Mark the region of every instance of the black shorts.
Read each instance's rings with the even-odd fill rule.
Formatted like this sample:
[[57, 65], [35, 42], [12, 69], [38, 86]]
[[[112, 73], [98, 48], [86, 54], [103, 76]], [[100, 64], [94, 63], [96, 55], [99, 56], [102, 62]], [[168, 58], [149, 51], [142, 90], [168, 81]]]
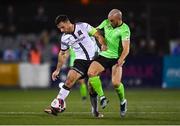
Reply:
[[117, 64], [118, 60], [118, 58], [116, 59], [112, 59], [104, 57], [100, 55], [93, 61], [96, 61], [102, 65], [105, 69], [106, 71], [106, 69], [110, 69], [111, 70], [113, 65]]
[[81, 74], [82, 76], [79, 78], [82, 79], [84, 78], [87, 77], [87, 75], [88, 69], [90, 65], [92, 62], [92, 60], [87, 60], [77, 59], [74, 61], [74, 65], [70, 68]]

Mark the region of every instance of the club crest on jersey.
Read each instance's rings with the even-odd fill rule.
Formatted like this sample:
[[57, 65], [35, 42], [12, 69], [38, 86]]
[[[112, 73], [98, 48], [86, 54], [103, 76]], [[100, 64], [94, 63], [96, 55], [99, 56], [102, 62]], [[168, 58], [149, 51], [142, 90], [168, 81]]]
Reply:
[[79, 36], [83, 34], [81, 30], [80, 30], [77, 32]]
[[110, 24], [106, 26], [108, 28], [106, 29], [111, 29], [112, 26]]

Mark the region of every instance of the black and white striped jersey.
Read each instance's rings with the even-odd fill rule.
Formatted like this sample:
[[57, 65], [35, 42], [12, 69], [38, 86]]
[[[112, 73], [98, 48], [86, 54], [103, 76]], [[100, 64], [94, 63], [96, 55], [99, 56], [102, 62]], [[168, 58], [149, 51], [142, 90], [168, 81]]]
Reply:
[[63, 34], [61, 38], [61, 50], [64, 51], [65, 51], [71, 47], [75, 53], [76, 57], [76, 59], [91, 60], [93, 59], [98, 50], [98, 47], [94, 38], [89, 36], [89, 35], [95, 28], [90, 25], [87, 23], [76, 23], [75, 25], [75, 29], [73, 33], [69, 34], [63, 33]]

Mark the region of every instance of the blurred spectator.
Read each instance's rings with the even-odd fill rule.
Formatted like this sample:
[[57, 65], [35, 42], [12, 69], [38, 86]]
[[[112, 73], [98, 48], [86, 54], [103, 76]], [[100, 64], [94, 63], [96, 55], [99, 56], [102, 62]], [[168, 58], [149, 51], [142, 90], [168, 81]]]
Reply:
[[35, 27], [38, 32], [43, 30], [43, 29], [47, 28], [48, 21], [48, 17], [45, 13], [45, 10], [43, 6], [39, 6], [37, 9], [37, 12], [34, 18], [35, 23], [34, 21], [34, 23]]
[[16, 30], [16, 23], [15, 25], [16, 22], [15, 21], [16, 17], [15, 16], [14, 7], [11, 5], [9, 5], [7, 9], [7, 13], [5, 21], [7, 29], [7, 32], [10, 33], [14, 33]]
[[3, 52], [4, 51], [0, 50], [0, 62], [3, 58]]
[[47, 30], [43, 30], [40, 36], [40, 40], [41, 46], [45, 46], [46, 45], [49, 43], [49, 34]]
[[45, 15], [45, 11], [43, 6], [41, 6], [37, 8], [37, 13], [35, 17], [36, 21], [43, 22], [47, 22], [47, 16]]
[[29, 57], [30, 59], [30, 63], [32, 64], [36, 64], [36, 65], [41, 63], [41, 53], [36, 46], [37, 45], [33, 45], [30, 51]]
[[57, 31], [56, 30], [52, 30], [50, 33], [49, 38], [50, 36], [50, 41], [49, 39], [50, 43], [55, 43], [59, 42], [57, 34]]
[[157, 55], [156, 43], [155, 40], [151, 39], [148, 44], [147, 50], [147, 54], [150, 55]]
[[59, 51], [60, 51], [60, 48], [58, 43], [54, 43], [52, 46], [51, 51], [52, 56], [51, 57], [51, 63], [55, 65], [57, 63]]
[[21, 42], [20, 47], [20, 58], [22, 62], [29, 62], [29, 51], [30, 45], [28, 45], [27, 40], [26, 42], [25, 40]]
[[180, 55], [180, 42], [179, 40], [172, 51], [172, 54], [175, 55]]
[[137, 47], [138, 53], [136, 54], [140, 55], [144, 55], [145, 54], [147, 50], [146, 47], [146, 43], [145, 39], [141, 39], [139, 42], [138, 49]]
[[58, 43], [54, 44], [53, 43], [51, 50], [52, 55], [56, 57], [57, 57], [58, 54], [60, 50], [59, 45]]
[[4, 24], [1, 20], [0, 18], [0, 34], [3, 33], [4, 25]]
[[130, 51], [129, 56], [136, 56], [138, 52], [138, 49], [136, 44], [132, 42], [130, 46]]
[[16, 61], [18, 59], [16, 54], [14, 50], [10, 49], [6, 49], [3, 54], [3, 60], [6, 61]]
[[[96, 1], [81, 0], [76, 3], [76, 7], [75, 5], [67, 1], [53, 1], [55, 2], [46, 1], [18, 2], [4, 2], [7, 4], [0, 4], [0, 43], [1, 57], [3, 60], [4, 54], [4, 49], [10, 48], [15, 51], [15, 55], [19, 55], [19, 50], [21, 55], [20, 56], [22, 61], [28, 61], [27, 55], [29, 52], [31, 43], [35, 43], [42, 55], [43, 62], [45, 56], [47, 60], [52, 59], [52, 57], [46, 57], [49, 56], [53, 56], [56, 51], [52, 51], [53, 55], [49, 55], [50, 50], [56, 50], [56, 44], [58, 41], [58, 36], [56, 31], [56, 27], [54, 23], [54, 18], [59, 14], [67, 13], [73, 18], [79, 21], [83, 21], [87, 20], [92, 26], [96, 26], [106, 15], [106, 14], [112, 7], [116, 6], [127, 14], [124, 15], [125, 22], [129, 24], [132, 32], [131, 43], [131, 51], [130, 55], [163, 55], [169, 53], [168, 46], [170, 39], [174, 39], [179, 37], [180, 29], [180, 23], [178, 13], [180, 9], [177, 3], [170, 1], [166, 3], [159, 4], [156, 6], [157, 1], [148, 2], [142, 1], [139, 3], [128, 1], [112, 1], [110, 2], [106, 0]], [[179, 45], [175, 45], [177, 46], [173, 53], [174, 56], [179, 53]], [[163, 10], [163, 8], [169, 8], [166, 14], [161, 12], [157, 13], [159, 10]], [[143, 40], [143, 39], [152, 37], [154, 39], [151, 42]], [[109, 4], [106, 7], [102, 6], [97, 6], [97, 4], [102, 3], [104, 6], [104, 2]], [[17, 47], [20, 45], [21, 41], [25, 41], [23, 46]], [[10, 42], [6, 37], [14, 39]], [[24, 38], [15, 38], [18, 36], [24, 36]], [[83, 2], [89, 6], [82, 6]], [[18, 35], [13, 38], [11, 37], [15, 34]], [[74, 12], [70, 13], [73, 7]], [[173, 17], [173, 21], [168, 19], [172, 19]], [[161, 41], [163, 42], [163, 47], [161, 42]], [[31, 4], [32, 6], [28, 6]], [[81, 10], [84, 9], [84, 11]]]

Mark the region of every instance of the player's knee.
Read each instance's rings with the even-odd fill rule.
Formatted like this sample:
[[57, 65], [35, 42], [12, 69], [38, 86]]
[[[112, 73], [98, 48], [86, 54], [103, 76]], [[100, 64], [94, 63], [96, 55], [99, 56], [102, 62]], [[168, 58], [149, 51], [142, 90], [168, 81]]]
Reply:
[[88, 76], [91, 77], [92, 77], [96, 76], [96, 72], [94, 71], [89, 70], [88, 72]]
[[65, 85], [70, 88], [73, 86], [74, 82], [74, 78], [72, 78], [68, 77], [66, 80]]
[[115, 88], [118, 87], [120, 83], [119, 80], [115, 79], [112, 79], [112, 83]]

